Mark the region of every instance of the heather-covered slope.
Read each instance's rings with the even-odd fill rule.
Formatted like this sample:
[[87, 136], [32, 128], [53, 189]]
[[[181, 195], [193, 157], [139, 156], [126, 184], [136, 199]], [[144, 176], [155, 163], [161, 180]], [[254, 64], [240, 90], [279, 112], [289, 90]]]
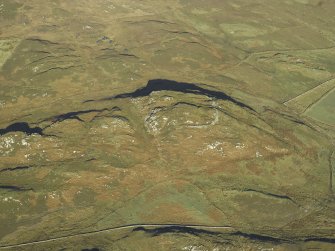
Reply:
[[335, 35], [333, 14], [335, 5], [332, 1], [214, 1], [156, 1], [98, 0], [80, 1], [0, 0], [0, 250], [258, 250], [264, 248], [291, 250], [314, 248], [333, 250], [335, 241], [334, 162], [334, 77]]

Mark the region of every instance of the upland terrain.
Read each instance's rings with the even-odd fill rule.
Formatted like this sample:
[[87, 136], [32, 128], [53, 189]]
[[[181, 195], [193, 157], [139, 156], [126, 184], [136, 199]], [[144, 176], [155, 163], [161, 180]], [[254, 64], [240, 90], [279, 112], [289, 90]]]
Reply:
[[0, 250], [150, 251], [299, 250], [335, 250], [335, 0], [97, 0], [0, 0]]

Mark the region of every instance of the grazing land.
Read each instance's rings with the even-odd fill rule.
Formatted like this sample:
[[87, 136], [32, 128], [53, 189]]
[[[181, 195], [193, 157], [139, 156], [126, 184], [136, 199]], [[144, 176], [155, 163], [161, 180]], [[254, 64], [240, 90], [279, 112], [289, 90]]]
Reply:
[[142, 251], [169, 250], [202, 251], [245, 250], [335, 250], [335, 54], [335, 2], [331, 0], [188, 0], [142, 0], [70, 0], [0, 0], [0, 250], [138, 250]]

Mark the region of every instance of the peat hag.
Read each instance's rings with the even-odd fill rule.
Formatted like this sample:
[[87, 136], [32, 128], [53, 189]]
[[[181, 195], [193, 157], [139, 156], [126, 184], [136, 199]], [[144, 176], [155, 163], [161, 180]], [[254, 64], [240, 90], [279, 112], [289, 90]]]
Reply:
[[223, 92], [206, 89], [201, 87], [196, 84], [192, 83], [177, 82], [177, 81], [161, 79], [155, 79], [153, 80], [149, 80], [146, 86], [138, 89], [133, 92], [120, 94], [110, 97], [103, 99], [104, 100], [109, 100], [125, 98], [133, 98], [144, 97], [149, 95], [153, 92], [158, 91], [172, 91], [176, 92], [193, 94], [200, 95], [205, 95], [205, 96], [221, 100], [226, 100], [231, 102], [243, 108], [247, 108], [253, 111], [256, 111], [249, 106], [235, 99]]
[[11, 132], [23, 132], [28, 135], [35, 134], [44, 135], [43, 133], [43, 129], [39, 127], [35, 127], [31, 128], [28, 123], [24, 122], [19, 122], [10, 125], [3, 129], [0, 129], [0, 136]]
[[152, 229], [148, 229], [144, 227], [138, 227], [134, 229], [133, 228], [133, 232], [142, 231], [149, 234], [153, 236], [158, 236], [163, 234], [172, 233], [185, 233], [197, 236], [202, 234], [213, 235], [218, 235], [221, 233], [211, 231], [194, 228], [185, 226], [179, 226], [175, 225], [177, 226], [172, 226], [160, 227]]

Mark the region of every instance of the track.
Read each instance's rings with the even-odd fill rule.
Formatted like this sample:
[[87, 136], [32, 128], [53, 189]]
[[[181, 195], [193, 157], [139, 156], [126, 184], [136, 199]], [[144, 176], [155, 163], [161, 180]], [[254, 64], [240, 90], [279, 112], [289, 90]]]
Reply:
[[112, 227], [99, 230], [92, 231], [81, 233], [63, 236], [48, 239], [29, 242], [11, 245], [6, 245], [0, 246], [0, 250], [3, 250], [11, 248], [15, 248], [24, 247], [36, 244], [48, 243], [49, 242], [65, 240], [72, 237], [80, 237], [97, 234], [117, 231], [137, 228], [140, 227], [146, 228], [155, 227], [153, 228], [162, 227], [180, 227], [207, 230], [234, 230], [234, 228], [229, 226], [219, 226], [199, 225], [195, 225], [173, 224], [131, 224], [129, 225], [125, 225], [116, 227]]
[[[322, 86], [327, 84], [328, 83], [333, 80], [335, 80], [335, 78], [332, 76], [333, 77], [329, 78], [324, 81], [323, 81], [316, 86], [311, 89], [306, 91], [306, 92], [299, 94], [299, 95], [292, 98], [284, 102], [283, 104], [287, 105], [288, 103], [292, 101], [300, 98], [318, 89]], [[335, 88], [332, 88], [325, 93], [326, 94]], [[319, 99], [314, 102], [314, 103], [318, 101], [320, 98]]]

